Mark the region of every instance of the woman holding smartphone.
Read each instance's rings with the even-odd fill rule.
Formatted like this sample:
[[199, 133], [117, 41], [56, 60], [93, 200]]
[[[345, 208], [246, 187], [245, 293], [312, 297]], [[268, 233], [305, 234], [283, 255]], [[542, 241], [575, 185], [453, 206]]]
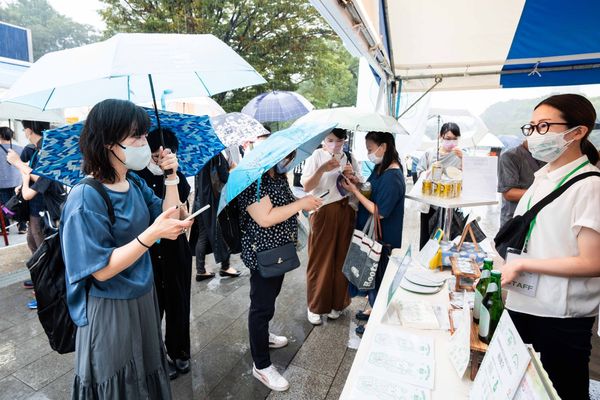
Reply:
[[307, 286], [307, 314], [309, 322], [314, 325], [322, 324], [321, 315], [326, 314], [329, 319], [337, 319], [350, 303], [348, 292], [348, 281], [342, 273], [342, 269], [355, 224], [356, 210], [351, 203], [350, 194], [340, 186], [340, 181], [345, 177], [357, 184], [360, 179], [353, 173], [360, 170], [358, 163], [343, 149], [347, 134], [346, 130], [335, 129], [323, 140], [323, 147], [317, 150], [306, 160], [301, 181], [305, 191], [315, 196], [322, 197], [324, 205], [310, 216], [311, 227], [308, 245]]

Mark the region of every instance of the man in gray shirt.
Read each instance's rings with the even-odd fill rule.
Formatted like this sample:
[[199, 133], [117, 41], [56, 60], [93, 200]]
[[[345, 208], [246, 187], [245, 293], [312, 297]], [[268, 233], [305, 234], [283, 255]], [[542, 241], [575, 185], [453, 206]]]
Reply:
[[521, 145], [503, 152], [500, 158], [498, 170], [498, 192], [503, 194], [501, 213], [501, 226], [512, 218], [519, 201], [526, 191], [532, 184], [534, 180], [534, 173], [546, 164], [533, 158], [527, 147], [527, 141], [524, 141]]

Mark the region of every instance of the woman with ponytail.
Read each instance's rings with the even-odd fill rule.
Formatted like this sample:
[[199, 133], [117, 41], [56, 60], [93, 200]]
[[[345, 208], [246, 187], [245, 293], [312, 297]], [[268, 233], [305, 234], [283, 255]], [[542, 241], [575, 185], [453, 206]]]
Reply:
[[[375, 287], [368, 292], [370, 306], [373, 306], [391, 254], [392, 249], [401, 247], [403, 226], [405, 191], [405, 182], [400, 160], [395, 144], [394, 136], [387, 132], [369, 132], [365, 139], [369, 160], [376, 164], [373, 172], [368, 179], [372, 187], [372, 192], [369, 198], [365, 197], [353, 182], [347, 179], [343, 185], [345, 189], [354, 194], [360, 203], [357, 219], [357, 225], [359, 229], [363, 228], [369, 217], [377, 212], [381, 223], [383, 248], [375, 279]], [[367, 320], [369, 313], [358, 312], [357, 319]], [[359, 334], [364, 333], [364, 326], [360, 326], [355, 330]]]

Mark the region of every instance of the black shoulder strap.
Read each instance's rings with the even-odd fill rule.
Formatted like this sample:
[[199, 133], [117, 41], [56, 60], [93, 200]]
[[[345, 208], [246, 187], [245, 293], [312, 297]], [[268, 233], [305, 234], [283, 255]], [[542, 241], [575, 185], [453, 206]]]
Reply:
[[596, 176], [600, 177], [600, 172], [587, 172], [574, 177], [569, 180], [559, 188], [555, 190], [548, 195], [537, 203], [528, 211], [523, 215], [525, 216], [533, 218], [546, 206], [552, 202], [560, 196], [570, 187], [577, 182], [590, 177]]
[[344, 150], [344, 154], [346, 155], [347, 159], [347, 164], [352, 164], [352, 159], [350, 151], [348, 151]]
[[102, 184], [96, 180], [88, 177], [83, 179], [80, 184], [86, 185], [86, 184], [94, 188], [101, 196], [106, 204], [109, 218], [111, 224], [115, 224], [115, 218], [114, 209], [111, 201], [106, 190]]

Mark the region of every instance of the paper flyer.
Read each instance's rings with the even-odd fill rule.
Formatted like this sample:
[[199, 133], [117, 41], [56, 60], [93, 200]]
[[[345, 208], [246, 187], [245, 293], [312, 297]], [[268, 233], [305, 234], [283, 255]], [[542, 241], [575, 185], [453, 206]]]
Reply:
[[507, 311], [504, 311], [495, 332], [473, 384], [470, 394], [470, 399], [474, 400], [489, 399], [496, 399], [501, 400], [512, 399], [515, 395], [531, 359], [528, 349], [519, 335]]
[[[471, 323], [471, 319], [470, 308], [468, 304], [462, 308], [462, 316], [460, 324], [450, 339], [449, 357], [457, 373], [459, 378], [462, 378], [466, 370], [470, 360], [470, 345]], [[464, 296], [466, 296], [466, 292], [464, 292]]]

